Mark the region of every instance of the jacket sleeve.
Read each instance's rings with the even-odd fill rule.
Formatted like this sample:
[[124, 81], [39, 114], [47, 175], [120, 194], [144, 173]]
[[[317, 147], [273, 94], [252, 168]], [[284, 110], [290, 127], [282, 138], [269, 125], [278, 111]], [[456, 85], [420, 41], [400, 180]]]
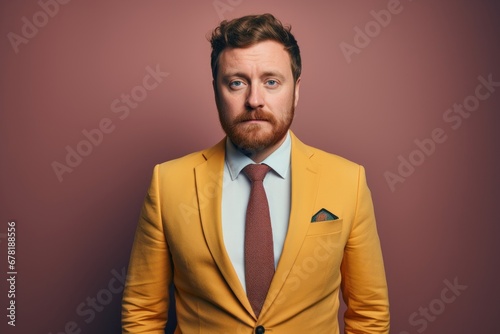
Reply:
[[168, 247], [163, 229], [160, 205], [160, 195], [158, 177], [159, 166], [157, 165], [154, 170], [152, 181], [143, 205], [134, 240], [122, 302], [122, 324], [123, 334], [130, 333], [164, 334], [164, 329], [167, 319], [169, 296], [168, 288], [172, 279], [172, 266]]
[[364, 168], [360, 166], [359, 171], [356, 210], [349, 237], [345, 248], [343, 261], [341, 266], [342, 280], [342, 294], [347, 307], [344, 317], [346, 334], [371, 333], [389, 333], [389, 304], [387, 287], [382, 254], [376, 224], [370, 191], [367, 186]]

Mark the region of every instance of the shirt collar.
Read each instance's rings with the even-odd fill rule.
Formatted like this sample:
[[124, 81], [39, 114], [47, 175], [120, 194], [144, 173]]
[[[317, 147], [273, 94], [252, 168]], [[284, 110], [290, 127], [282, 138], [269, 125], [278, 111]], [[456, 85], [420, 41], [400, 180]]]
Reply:
[[[290, 165], [291, 141], [289, 130], [284, 141], [271, 155], [269, 155], [262, 163], [270, 166], [282, 179], [286, 178], [287, 172]], [[254, 164], [255, 162], [236, 148], [236, 146], [227, 137], [226, 142], [226, 152], [225, 156], [226, 164], [230, 174], [231, 180], [235, 180], [244, 167], [250, 164]]]

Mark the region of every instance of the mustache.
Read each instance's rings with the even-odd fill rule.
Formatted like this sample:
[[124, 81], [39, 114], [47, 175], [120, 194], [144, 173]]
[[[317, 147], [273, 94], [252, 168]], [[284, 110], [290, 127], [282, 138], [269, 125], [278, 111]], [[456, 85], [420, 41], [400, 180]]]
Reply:
[[251, 112], [246, 112], [240, 115], [234, 119], [234, 124], [255, 120], [260, 120], [267, 121], [271, 123], [275, 123], [275, 116], [271, 114], [264, 111], [260, 109], [257, 109]]

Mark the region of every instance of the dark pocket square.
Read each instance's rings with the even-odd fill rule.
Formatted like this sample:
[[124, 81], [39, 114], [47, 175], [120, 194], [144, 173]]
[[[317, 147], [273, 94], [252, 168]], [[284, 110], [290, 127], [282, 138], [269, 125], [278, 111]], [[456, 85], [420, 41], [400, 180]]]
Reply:
[[317, 212], [317, 213], [313, 215], [311, 221], [312, 223], [316, 222], [320, 222], [330, 220], [336, 220], [340, 218], [327, 210], [323, 208], [322, 209]]

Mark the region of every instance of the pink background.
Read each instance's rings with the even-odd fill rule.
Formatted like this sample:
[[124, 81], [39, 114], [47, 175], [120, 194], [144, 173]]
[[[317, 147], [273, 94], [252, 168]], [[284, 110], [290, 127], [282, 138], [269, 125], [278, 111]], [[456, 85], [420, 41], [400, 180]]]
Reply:
[[[0, 326], [1, 333], [61, 333], [74, 322], [83, 334], [120, 333], [120, 283], [112, 277], [126, 268], [138, 216], [154, 164], [210, 146], [222, 138], [211, 87], [208, 34], [223, 17], [228, 19], [248, 14], [270, 12], [291, 26], [302, 50], [303, 72], [300, 99], [293, 130], [305, 142], [364, 165], [373, 194], [390, 290], [393, 333], [497, 333], [499, 288], [498, 260], [499, 246], [498, 204], [500, 184], [498, 155], [500, 86], [455, 130], [442, 118], [448, 108], [474, 94], [480, 76], [500, 82], [499, 8], [498, 1], [461, 1], [401, 0], [400, 13], [392, 15], [390, 24], [372, 32], [369, 44], [347, 61], [339, 46], [342, 42], [354, 44], [355, 27], [376, 29], [371, 12], [386, 9], [389, 1], [254, 1], [244, 0], [198, 1], [72, 1], [64, 5], [45, 23], [37, 1], [2, 2], [0, 6], [1, 30], [0, 71], [0, 244], [1, 254], [6, 254], [7, 221], [17, 222], [17, 327], [7, 326], [6, 255], [1, 255]], [[67, 145], [75, 149], [84, 136], [81, 131], [94, 129], [107, 117], [114, 127], [71, 173], [64, 173], [60, 183], [51, 165], [55, 161], [64, 163]], [[414, 141], [428, 139], [435, 128], [442, 128], [447, 139], [391, 191], [384, 172], [397, 173], [400, 155], [407, 159], [418, 148]], [[111, 110], [111, 102], [142, 84], [148, 66], [158, 67], [169, 74], [124, 120]], [[17, 54], [8, 39], [9, 31], [21, 36], [24, 16], [32, 23], [34, 14], [41, 26], [36, 35], [18, 46]], [[446, 281], [454, 282], [467, 286], [450, 304], [439, 301]], [[87, 299], [99, 297], [106, 305], [93, 312], [87, 304]], [[428, 320], [417, 312], [430, 306], [434, 315]], [[228, 11], [219, 14], [213, 4], [226, 3]], [[408, 319], [417, 311], [414, 323]]]

